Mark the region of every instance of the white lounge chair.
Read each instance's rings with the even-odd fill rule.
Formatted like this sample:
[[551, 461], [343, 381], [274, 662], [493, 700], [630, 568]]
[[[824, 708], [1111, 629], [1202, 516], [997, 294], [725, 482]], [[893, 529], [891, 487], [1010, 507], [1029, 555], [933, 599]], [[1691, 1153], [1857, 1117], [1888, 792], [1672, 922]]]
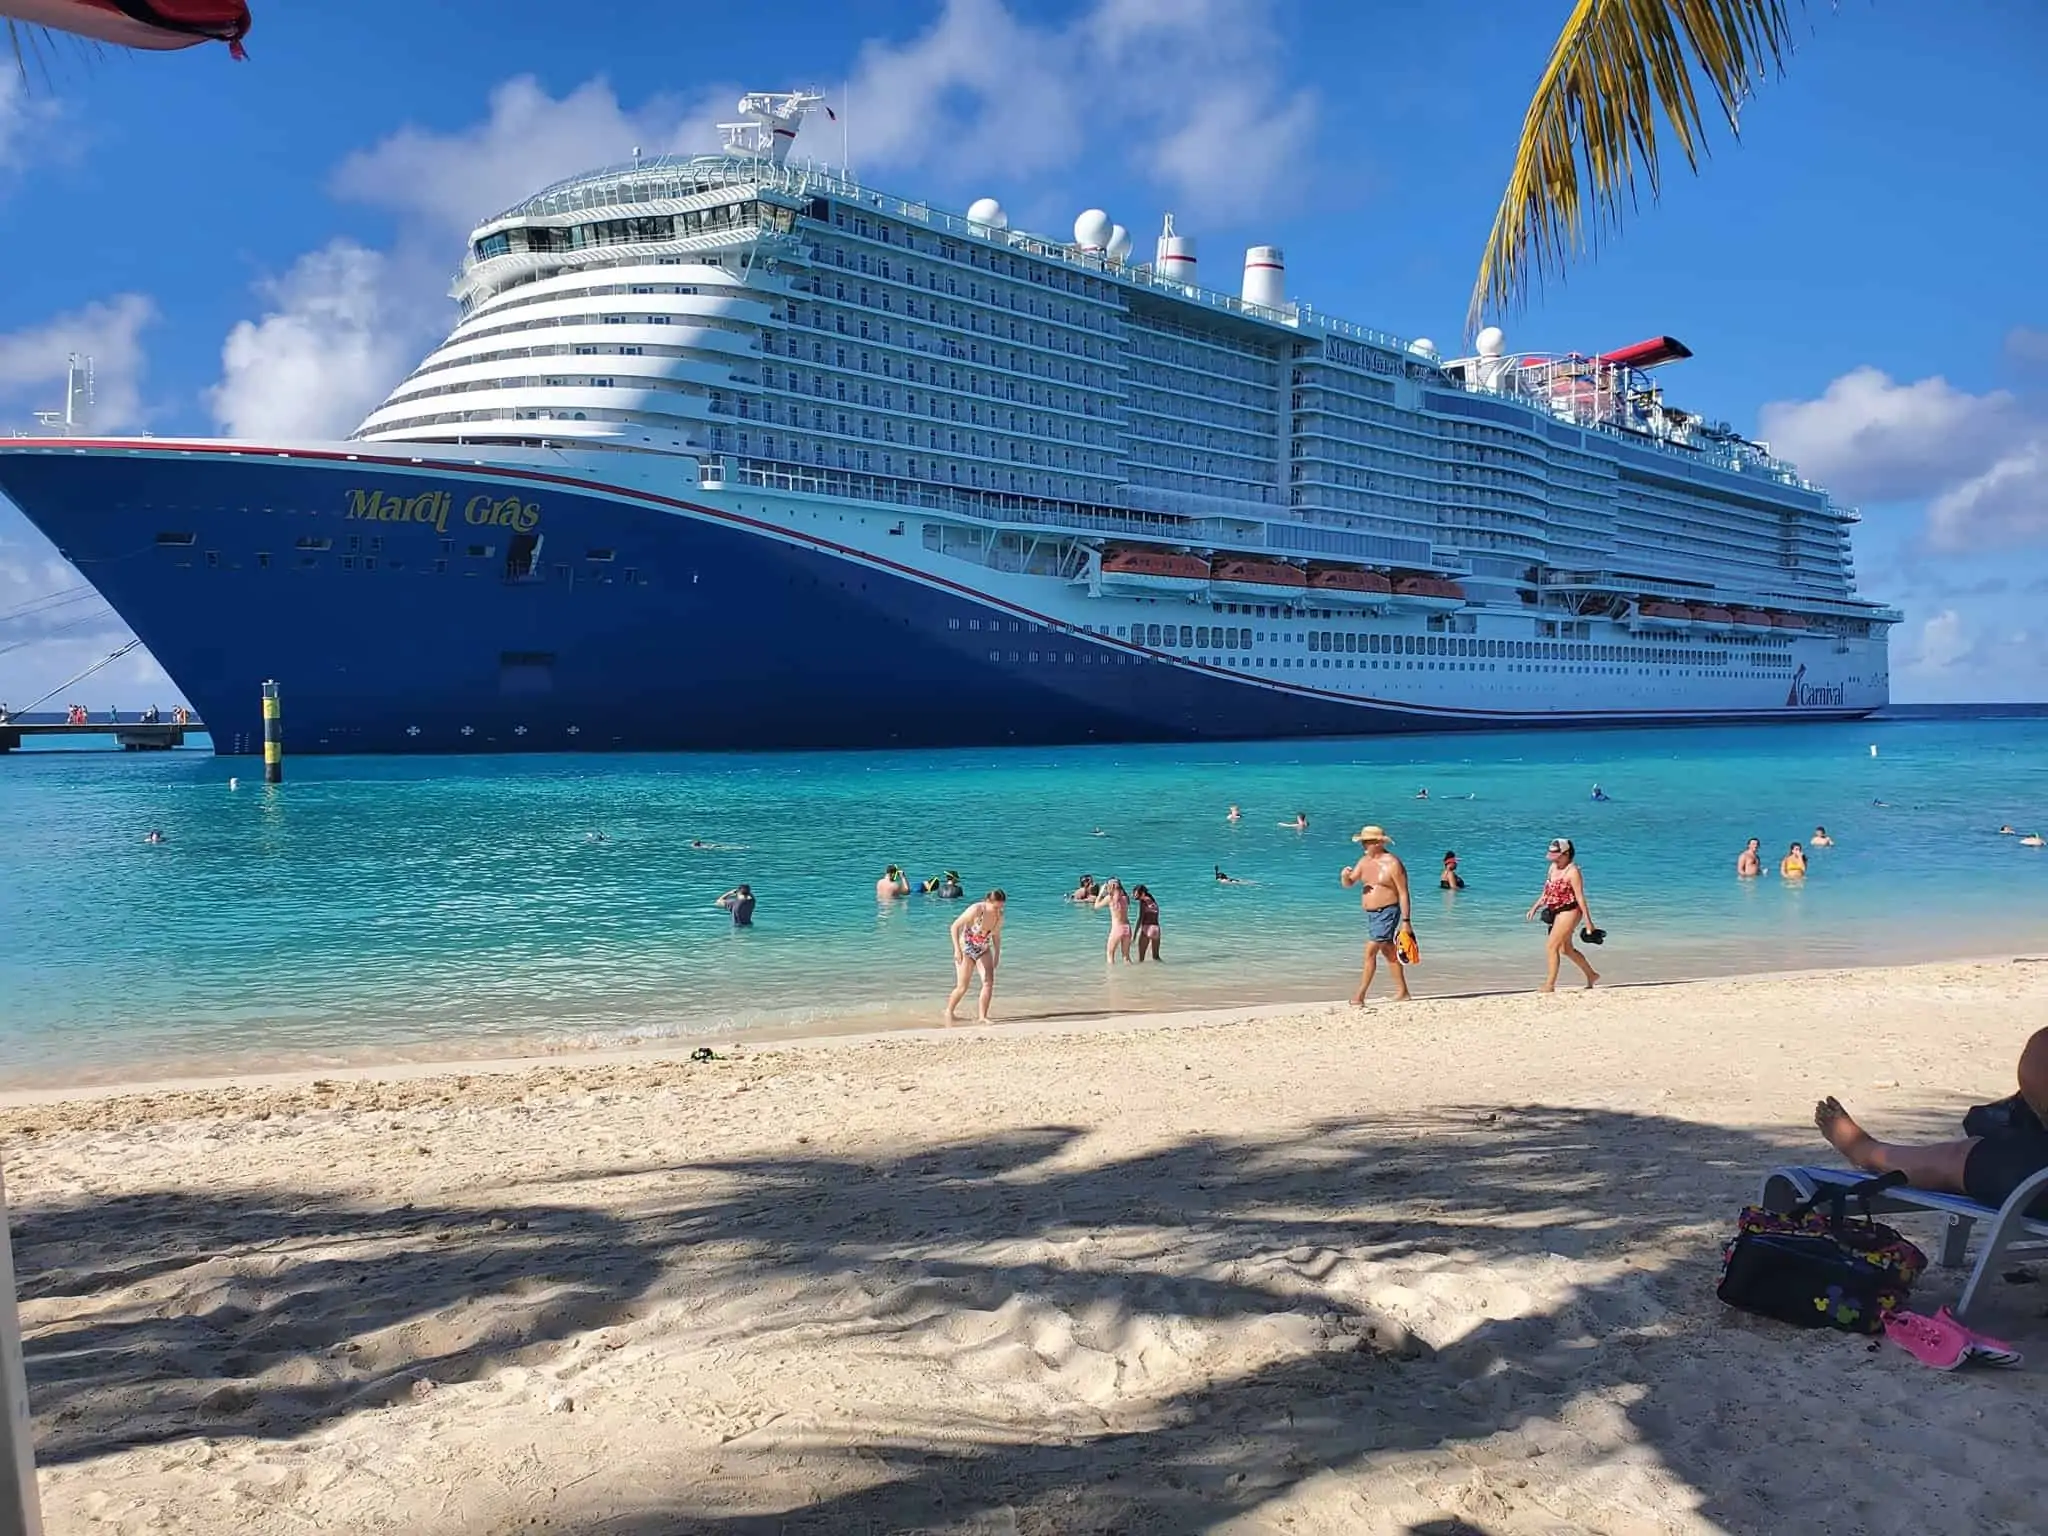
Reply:
[[[2002, 1207], [1993, 1209], [1962, 1196], [1897, 1185], [1869, 1197], [1872, 1213], [1929, 1211], [1946, 1217], [1938, 1261], [1944, 1268], [1962, 1267], [1973, 1226], [1980, 1221], [1989, 1223], [1977, 1262], [1953, 1311], [1958, 1318], [1967, 1317], [1988, 1277], [1997, 1275], [2001, 1261], [2023, 1255], [2048, 1256], [2048, 1220], [2023, 1214], [2048, 1187], [2048, 1169], [2023, 1182]], [[1763, 1177], [1757, 1203], [1765, 1209], [1782, 1213], [1809, 1200], [1828, 1185], [1853, 1186], [1873, 1176], [1850, 1168], [1790, 1166], [1774, 1169]]]

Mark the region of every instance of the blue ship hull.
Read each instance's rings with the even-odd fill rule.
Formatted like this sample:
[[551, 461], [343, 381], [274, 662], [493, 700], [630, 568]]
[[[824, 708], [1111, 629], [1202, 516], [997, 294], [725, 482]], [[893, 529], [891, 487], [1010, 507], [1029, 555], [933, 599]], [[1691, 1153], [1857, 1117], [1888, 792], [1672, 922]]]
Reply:
[[[261, 752], [260, 682], [280, 682], [288, 751], [344, 753], [899, 747], [1302, 737], [1543, 723], [1785, 718], [1781, 712], [1633, 712], [1594, 716], [1431, 711], [1357, 702], [1285, 682], [1229, 677], [1070, 631], [1031, 642], [1060, 650], [1034, 665], [983, 629], [1037, 616], [881, 559], [704, 506], [524, 468], [210, 446], [0, 446], [0, 488], [82, 571], [169, 672], [226, 754]], [[478, 523], [521, 495], [545, 500], [545, 542], [531, 574], [507, 567], [517, 522]], [[348, 497], [397, 516], [347, 517]]]

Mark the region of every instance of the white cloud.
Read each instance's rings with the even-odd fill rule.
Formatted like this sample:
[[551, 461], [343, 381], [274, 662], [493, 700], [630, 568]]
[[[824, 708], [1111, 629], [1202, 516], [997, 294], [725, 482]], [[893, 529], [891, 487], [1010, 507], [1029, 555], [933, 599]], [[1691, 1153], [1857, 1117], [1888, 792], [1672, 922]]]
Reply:
[[2048, 329], [2024, 326], [2019, 326], [2012, 329], [2004, 339], [2004, 349], [2007, 357], [2016, 362], [2031, 366], [2048, 366]]
[[145, 296], [129, 292], [64, 313], [38, 325], [0, 335], [0, 420], [27, 426], [33, 412], [62, 408], [69, 354], [76, 352], [93, 358], [96, 402], [90, 423], [98, 430], [117, 431], [136, 427], [143, 419], [140, 388], [146, 361], [141, 334], [158, 317], [153, 302]]
[[[563, 178], [629, 158], [636, 147], [650, 154], [714, 149], [717, 116], [708, 103], [688, 109], [669, 98], [658, 98], [635, 110], [624, 110], [606, 81], [594, 79], [556, 100], [530, 75], [505, 81], [491, 92], [487, 117], [473, 127], [445, 134], [408, 126], [343, 161], [331, 181], [337, 195], [393, 210], [437, 236], [466, 234], [476, 223]], [[738, 92], [722, 92], [718, 99], [730, 102]]]
[[389, 256], [342, 239], [301, 257], [284, 276], [259, 285], [267, 307], [260, 319], [238, 322], [222, 347], [223, 378], [208, 396], [216, 419], [226, 436], [255, 438], [340, 437], [351, 431], [414, 361], [421, 322], [410, 285], [395, 279], [396, 262]]
[[1025, 178], [1078, 163], [1090, 149], [1121, 144], [1130, 168], [1167, 188], [1191, 210], [1222, 208], [1243, 214], [1271, 206], [1304, 178], [1278, 174], [1301, 159], [1311, 143], [1319, 105], [1313, 93], [1286, 91], [1267, 0], [1100, 0], [1063, 26], [1033, 25], [999, 0], [948, 0], [935, 24], [907, 42], [870, 41], [861, 51], [848, 102], [852, 158], [860, 171], [922, 171], [947, 184]]
[[2001, 390], [1972, 395], [1935, 376], [1901, 384], [1876, 368], [1862, 367], [1834, 380], [1817, 400], [1767, 403], [1760, 412], [1760, 432], [1779, 453], [1850, 501], [1890, 502], [1928, 500], [1927, 533], [1934, 548], [1953, 553], [2048, 540], [2048, 416], [2037, 402]]
[[1901, 670], [1924, 676], [1937, 676], [1952, 672], [1967, 660], [1975, 650], [1975, 637], [1956, 609], [1944, 609], [1923, 621], [1916, 631], [1909, 629], [1898, 647]]

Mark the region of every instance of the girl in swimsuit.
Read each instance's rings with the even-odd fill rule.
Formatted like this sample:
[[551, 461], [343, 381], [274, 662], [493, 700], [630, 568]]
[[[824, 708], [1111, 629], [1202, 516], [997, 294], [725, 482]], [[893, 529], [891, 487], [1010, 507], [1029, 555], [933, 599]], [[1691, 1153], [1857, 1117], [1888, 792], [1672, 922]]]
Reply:
[[1127, 963], [1131, 962], [1132, 929], [1129, 920], [1130, 899], [1119, 878], [1112, 877], [1103, 887], [1101, 894], [1093, 904], [1098, 908], [1108, 907], [1111, 914], [1111, 927], [1108, 939], [1106, 957], [1113, 964], [1120, 956]]
[[994, 889], [982, 900], [972, 904], [953, 921], [951, 931], [956, 969], [956, 983], [945, 1005], [944, 1019], [947, 1024], [956, 1023], [955, 1012], [978, 970], [982, 978], [976, 1022], [988, 1023], [997, 965], [1000, 959], [1001, 935], [1006, 903], [1004, 890]]
[[1549, 870], [1540, 896], [1525, 915], [1525, 920], [1541, 919], [1547, 926], [1547, 976], [1541, 991], [1554, 991], [1561, 959], [1569, 958], [1585, 976], [1585, 986], [1591, 988], [1600, 977], [1573, 944], [1574, 934], [1582, 926], [1590, 929], [1593, 925], [1585, 894], [1582, 872], [1575, 862], [1575, 848], [1568, 838], [1553, 839], [1548, 850]]
[[1156, 900], [1145, 885], [1141, 884], [1134, 888], [1132, 896], [1137, 908], [1136, 941], [1136, 960], [1141, 962], [1147, 957], [1148, 945], [1152, 960], [1159, 962], [1162, 958], [1160, 952], [1160, 927], [1159, 910]]

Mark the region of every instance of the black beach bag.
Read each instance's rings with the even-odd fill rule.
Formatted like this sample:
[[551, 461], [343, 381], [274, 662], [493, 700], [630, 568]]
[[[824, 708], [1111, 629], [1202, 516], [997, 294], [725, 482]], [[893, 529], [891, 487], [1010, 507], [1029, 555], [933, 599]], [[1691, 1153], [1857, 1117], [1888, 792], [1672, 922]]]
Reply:
[[[1813, 1199], [1784, 1214], [1749, 1206], [1739, 1214], [1737, 1235], [1726, 1245], [1717, 1296], [1724, 1302], [1739, 1309], [1801, 1327], [1826, 1327], [1866, 1334], [1881, 1333], [1885, 1317], [1905, 1304], [1912, 1284], [1926, 1266], [1926, 1255], [1896, 1230], [1872, 1219], [1868, 1204], [1872, 1194], [1907, 1182], [1902, 1174], [1890, 1173], [1852, 1185], [1826, 1185]], [[1860, 1219], [1851, 1220], [1846, 1212], [1852, 1202], [1860, 1207]]]

